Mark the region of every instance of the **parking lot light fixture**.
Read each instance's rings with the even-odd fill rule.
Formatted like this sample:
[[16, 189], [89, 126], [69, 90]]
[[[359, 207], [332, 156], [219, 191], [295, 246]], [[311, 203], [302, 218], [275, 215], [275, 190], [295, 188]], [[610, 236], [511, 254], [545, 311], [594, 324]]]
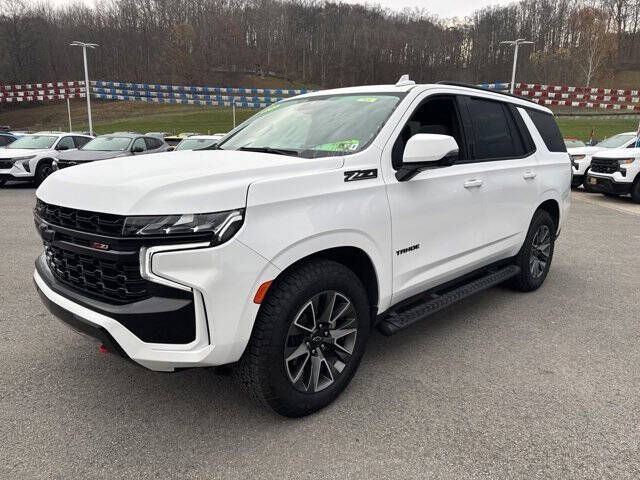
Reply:
[[515, 47], [514, 51], [514, 55], [512, 71], [512, 76], [510, 86], [510, 93], [513, 94], [514, 92], [516, 72], [518, 55], [519, 47], [521, 45], [529, 44], [533, 44], [534, 42], [523, 39], [519, 39], [511, 41], [503, 41], [499, 44], [510, 45]]
[[78, 41], [73, 41], [69, 46], [75, 46], [82, 47], [83, 51], [84, 70], [85, 78], [85, 95], [87, 103], [89, 130], [90, 134], [93, 135], [92, 121], [91, 108], [90, 98], [91, 90], [89, 80], [87, 61], [87, 48], [95, 49], [98, 45], [98, 44], [82, 42]]

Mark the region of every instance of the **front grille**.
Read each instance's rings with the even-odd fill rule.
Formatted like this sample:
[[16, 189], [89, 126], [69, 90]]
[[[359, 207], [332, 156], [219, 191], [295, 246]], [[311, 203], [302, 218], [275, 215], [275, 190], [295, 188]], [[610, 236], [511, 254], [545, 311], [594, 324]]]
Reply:
[[619, 163], [617, 159], [599, 158], [592, 158], [590, 170], [595, 173], [600, 173], [611, 174], [619, 171]]
[[63, 207], [47, 204], [38, 199], [36, 205], [36, 212], [42, 219], [55, 226], [59, 226], [93, 234], [113, 236], [121, 236], [125, 220], [124, 216], [87, 211]]
[[2, 160], [4, 161], [0, 161], [0, 169], [8, 169], [12, 168], [14, 164], [13, 161], [12, 161]]
[[53, 274], [58, 280], [79, 290], [110, 301], [121, 302], [130, 302], [140, 300], [148, 297], [149, 293], [147, 289], [148, 282], [141, 277], [138, 259], [137, 255], [132, 255], [130, 261], [117, 261], [104, 259], [88, 254], [79, 253], [49, 244], [45, 244], [46, 261]]

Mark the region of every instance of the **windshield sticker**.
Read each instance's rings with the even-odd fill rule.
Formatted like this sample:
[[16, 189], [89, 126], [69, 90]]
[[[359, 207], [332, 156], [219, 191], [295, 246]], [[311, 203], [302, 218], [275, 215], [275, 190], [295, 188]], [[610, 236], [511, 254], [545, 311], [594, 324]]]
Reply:
[[354, 139], [336, 142], [323, 144], [314, 147], [313, 150], [334, 151], [338, 152], [353, 151], [357, 150], [360, 143], [358, 139]]
[[379, 99], [376, 97], [362, 97], [357, 99], [358, 102], [373, 103], [377, 101]]

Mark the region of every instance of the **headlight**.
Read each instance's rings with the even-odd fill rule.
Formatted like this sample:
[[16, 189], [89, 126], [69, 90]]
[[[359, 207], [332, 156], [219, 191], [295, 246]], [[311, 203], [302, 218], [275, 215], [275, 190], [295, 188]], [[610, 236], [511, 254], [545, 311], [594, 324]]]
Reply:
[[579, 155], [570, 155], [571, 161], [576, 161], [584, 159], [586, 155], [585, 154], [581, 154]]
[[627, 165], [633, 163], [635, 159], [633, 158], [628, 158], [624, 159], [619, 159], [618, 161], [619, 165]]
[[134, 216], [126, 218], [123, 228], [123, 236], [165, 236], [199, 234], [212, 234], [212, 244], [217, 245], [225, 242], [234, 236], [242, 225], [244, 216], [244, 209], [234, 210], [216, 213], [151, 216]]
[[35, 157], [37, 155], [29, 155], [31, 156], [14, 157], [11, 159], [15, 162], [17, 162], [25, 160], [29, 160]]

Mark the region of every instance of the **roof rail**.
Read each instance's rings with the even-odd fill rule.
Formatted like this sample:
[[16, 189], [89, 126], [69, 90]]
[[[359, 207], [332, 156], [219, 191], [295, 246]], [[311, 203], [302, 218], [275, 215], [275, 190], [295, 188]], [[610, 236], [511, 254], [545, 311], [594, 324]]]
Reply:
[[462, 87], [487, 92], [497, 93], [503, 95], [514, 98], [526, 101], [534, 104], [539, 105], [537, 102], [528, 98], [497, 90], [488, 89], [477, 85], [464, 83], [465, 82], [445, 81], [440, 81], [436, 83], [438, 84], [445, 85]]

